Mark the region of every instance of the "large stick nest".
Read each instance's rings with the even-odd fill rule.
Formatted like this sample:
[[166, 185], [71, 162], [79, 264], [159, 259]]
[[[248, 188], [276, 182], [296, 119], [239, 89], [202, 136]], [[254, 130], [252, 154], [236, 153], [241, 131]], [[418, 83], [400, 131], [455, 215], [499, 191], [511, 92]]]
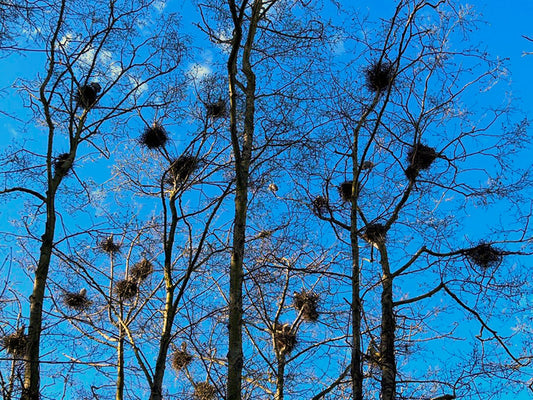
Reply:
[[366, 82], [368, 89], [374, 92], [381, 92], [388, 88], [391, 85], [394, 78], [394, 73], [395, 73], [393, 65], [386, 62], [378, 61], [373, 63], [365, 70]]
[[83, 311], [87, 309], [92, 305], [92, 301], [87, 298], [86, 292], [83, 288], [80, 292], [66, 292], [63, 296], [63, 301], [66, 306], [75, 310], [79, 311]]
[[300, 292], [295, 292], [293, 298], [293, 304], [296, 310], [298, 310], [305, 321], [313, 322], [317, 321], [319, 316], [318, 308], [319, 294], [312, 292], [303, 290]]
[[[353, 181], [346, 181], [342, 183], [341, 183], [338, 188], [339, 194], [343, 201], [348, 202], [352, 200], [352, 189]], [[357, 196], [357, 188], [356, 186], [356, 191], [355, 195]]]
[[135, 279], [140, 281], [144, 281], [152, 272], [153, 270], [153, 266], [151, 262], [145, 258], [139, 262], [135, 263], [130, 272], [131, 277]]
[[429, 147], [419, 143], [414, 146], [409, 150], [407, 160], [408, 158], [409, 165], [405, 172], [408, 179], [413, 180], [417, 177], [420, 171], [429, 169], [432, 164], [438, 156], [434, 148]]
[[169, 139], [168, 134], [164, 127], [161, 125], [156, 123], [149, 127], [146, 127], [139, 139], [139, 143], [145, 146], [149, 149], [154, 149], [164, 147], [168, 140]]
[[109, 254], [113, 254], [117, 253], [120, 249], [120, 245], [116, 243], [114, 243], [113, 236], [114, 235], [112, 235], [100, 242], [100, 246], [101, 250]]
[[202, 400], [210, 400], [214, 399], [216, 394], [216, 390], [214, 386], [207, 382], [200, 382], [195, 384], [195, 387], [193, 395], [195, 399]]
[[60, 154], [56, 157], [55, 158], [53, 162], [54, 168], [56, 174], [67, 175], [72, 166], [72, 161], [71, 163], [69, 159], [70, 155], [69, 153], [64, 153]]
[[184, 183], [195, 171], [199, 165], [199, 159], [195, 156], [184, 154], [179, 157], [172, 162], [170, 168], [169, 173], [169, 177], [166, 181], [170, 184], [174, 184], [178, 182]]
[[322, 196], [318, 196], [313, 199], [312, 204], [312, 208], [315, 213], [319, 216], [323, 215], [328, 211], [329, 207], [329, 203], [327, 199]]
[[226, 104], [224, 100], [220, 99], [214, 103], [210, 103], [206, 104], [206, 112], [208, 117], [217, 118], [224, 117], [226, 114]]
[[481, 243], [473, 248], [469, 249], [464, 252], [469, 262], [473, 264], [477, 265], [484, 269], [495, 267], [499, 266], [503, 260], [503, 252], [499, 249], [487, 243]]
[[172, 361], [171, 363], [173, 368], [178, 372], [185, 368], [192, 362], [193, 358], [193, 356], [183, 349], [177, 349], [172, 355]]
[[387, 234], [386, 228], [384, 225], [376, 223], [371, 223], [366, 226], [363, 232], [363, 238], [371, 243], [376, 244], [384, 243], [386, 239], [386, 232]]
[[285, 323], [284, 324], [276, 323], [273, 328], [273, 333], [272, 331], [273, 338], [274, 348], [277, 353], [283, 355], [289, 353], [293, 350], [297, 343], [296, 333], [289, 324]]
[[95, 82], [79, 87], [75, 97], [75, 99], [79, 106], [87, 110], [94, 106], [97, 100], [98, 93], [101, 89], [101, 87], [98, 83]]
[[7, 351], [10, 354], [17, 357], [21, 357], [25, 355], [26, 348], [28, 340], [26, 335], [24, 333], [24, 327], [18, 329], [13, 333], [4, 337], [2, 340], [3, 346]]
[[117, 282], [115, 286], [115, 292], [120, 299], [127, 300], [131, 299], [137, 295], [138, 291], [138, 286], [137, 282], [133, 280], [126, 279]]

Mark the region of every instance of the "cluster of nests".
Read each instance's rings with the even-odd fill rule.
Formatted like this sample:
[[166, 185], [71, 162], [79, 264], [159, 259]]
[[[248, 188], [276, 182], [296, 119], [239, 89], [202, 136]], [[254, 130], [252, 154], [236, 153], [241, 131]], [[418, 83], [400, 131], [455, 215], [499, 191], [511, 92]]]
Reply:
[[463, 253], [471, 264], [476, 265], [484, 269], [496, 267], [500, 265], [503, 260], [504, 252], [488, 243], [482, 243], [470, 249], [464, 251]]
[[28, 341], [27, 336], [24, 332], [24, 327], [21, 327], [11, 334], [3, 337], [2, 341], [2, 345], [4, 349], [6, 349], [7, 353], [12, 355], [15, 357], [23, 357], [25, 354]]
[[131, 269], [127, 278], [116, 282], [114, 290], [117, 296], [122, 300], [129, 300], [135, 297], [139, 290], [139, 285], [145, 280], [146, 280], [153, 270], [153, 264], [145, 258], [134, 265]]
[[97, 102], [98, 93], [100, 92], [101, 88], [100, 84], [96, 83], [97, 82], [92, 82], [92, 83], [85, 85], [79, 87], [75, 96], [75, 99], [78, 105], [84, 109], [87, 110], [91, 109]]
[[[193, 360], [193, 356], [188, 352], [186, 347], [186, 343], [182, 343], [181, 348], [173, 352], [171, 360], [171, 364], [173, 368], [176, 372], [179, 372], [188, 367], [188, 366]], [[216, 395], [216, 391], [215, 387], [208, 382], [199, 382], [194, 384], [194, 389], [193, 398], [200, 400], [210, 400], [214, 399]]]

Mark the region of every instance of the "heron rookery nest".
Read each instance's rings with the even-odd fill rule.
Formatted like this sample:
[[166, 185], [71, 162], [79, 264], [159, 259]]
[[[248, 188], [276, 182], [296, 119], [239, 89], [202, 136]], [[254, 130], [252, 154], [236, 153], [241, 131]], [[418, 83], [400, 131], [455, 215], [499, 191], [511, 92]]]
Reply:
[[488, 268], [495, 267], [500, 265], [503, 259], [503, 253], [502, 251], [487, 243], [482, 243], [477, 246], [473, 248], [466, 250], [465, 254], [469, 262], [478, 266], [485, 269]]
[[179, 372], [180, 371], [185, 368], [191, 363], [193, 359], [192, 355], [187, 352], [186, 350], [180, 349], [175, 351], [172, 355], [172, 359], [171, 364], [175, 371]]
[[315, 293], [308, 291], [304, 290], [300, 292], [295, 292], [293, 298], [293, 304], [296, 310], [298, 310], [303, 320], [311, 322], [317, 321], [319, 316], [318, 307], [319, 295]]
[[417, 144], [410, 149], [408, 153], [408, 159], [409, 165], [405, 172], [406, 176], [411, 180], [415, 180], [421, 170], [425, 170], [430, 168], [430, 167], [437, 157], [437, 154], [434, 148], [420, 144]]
[[2, 341], [4, 347], [8, 353], [12, 355], [17, 357], [21, 357], [25, 355], [26, 348], [27, 344], [27, 337], [24, 333], [24, 328], [19, 328], [13, 333], [4, 337]]
[[131, 277], [135, 279], [140, 281], [144, 281], [152, 272], [153, 270], [153, 266], [151, 262], [145, 258], [139, 262], [135, 263], [130, 272]]
[[64, 153], [60, 154], [56, 157], [55, 158], [53, 162], [54, 168], [56, 174], [66, 175], [68, 173], [72, 166], [72, 162], [69, 161], [70, 154], [68, 153]]
[[226, 112], [226, 104], [223, 99], [219, 99], [219, 100], [213, 103], [210, 103], [206, 104], [206, 113], [208, 117], [217, 118], [219, 118], [225, 116]]
[[392, 64], [385, 62], [377, 61], [372, 64], [365, 70], [366, 80], [366, 84], [369, 90], [375, 92], [381, 92], [388, 88], [392, 84], [394, 77], [394, 68]]
[[167, 183], [174, 184], [179, 182], [183, 183], [193, 174], [198, 167], [199, 163], [199, 159], [197, 157], [190, 155], [182, 155], [174, 160], [171, 164], [168, 174]]
[[79, 292], [66, 292], [63, 296], [63, 301], [66, 306], [72, 309], [79, 311], [83, 311], [87, 309], [92, 305], [92, 301], [88, 299], [86, 295], [86, 291], [83, 289]]
[[372, 223], [367, 225], [364, 229], [363, 234], [363, 238], [369, 242], [375, 244], [384, 243], [386, 239], [386, 228], [384, 225], [376, 223]]
[[312, 204], [313, 211], [319, 216], [321, 216], [327, 212], [329, 207], [329, 203], [327, 199], [322, 196], [318, 196], [313, 199]]
[[131, 299], [137, 295], [138, 291], [138, 287], [137, 282], [133, 280], [126, 279], [117, 282], [115, 286], [115, 292], [120, 299], [127, 300]]
[[151, 126], [146, 128], [139, 139], [139, 143], [145, 146], [149, 149], [154, 149], [164, 147], [168, 140], [168, 136], [167, 132], [164, 127], [159, 124], [154, 124]]
[[114, 244], [113, 237], [112, 235], [100, 242], [100, 247], [102, 251], [109, 254], [113, 254], [117, 253], [120, 249], [120, 245], [115, 243]]
[[273, 336], [274, 348], [277, 353], [281, 355], [284, 355], [291, 352], [294, 348], [297, 342], [296, 333], [292, 329], [290, 325], [286, 323], [285, 324], [275, 323], [273, 330]]
[[195, 384], [194, 392], [193, 395], [194, 399], [201, 400], [212, 400], [214, 399], [216, 394], [216, 390], [214, 386], [207, 382], [200, 382]]
[[97, 99], [98, 93], [101, 89], [101, 87], [98, 83], [95, 82], [79, 87], [75, 97], [77, 104], [86, 110], [88, 110], [95, 105]]
[[[348, 202], [352, 200], [352, 187], [353, 181], [346, 181], [341, 184], [340, 184], [338, 188], [339, 194], [343, 201]], [[355, 189], [355, 194], [357, 197], [357, 186]]]

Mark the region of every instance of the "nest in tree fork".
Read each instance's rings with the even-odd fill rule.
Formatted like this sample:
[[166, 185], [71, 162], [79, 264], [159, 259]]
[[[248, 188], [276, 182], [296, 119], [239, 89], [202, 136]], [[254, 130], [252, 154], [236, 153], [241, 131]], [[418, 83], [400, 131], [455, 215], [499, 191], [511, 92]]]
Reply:
[[220, 99], [217, 102], [211, 103], [206, 104], [206, 110], [207, 116], [214, 118], [219, 118], [224, 116], [226, 112], [226, 104], [224, 100]]
[[[352, 200], [352, 189], [353, 181], [346, 181], [341, 184], [340, 184], [338, 188], [339, 194], [343, 201], [348, 202]], [[356, 196], [357, 194], [357, 187], [356, 189]]]
[[112, 235], [100, 242], [100, 248], [105, 252], [109, 254], [113, 254], [118, 252], [120, 249], [120, 245], [113, 242], [113, 235]]
[[95, 104], [97, 99], [98, 93], [101, 89], [101, 87], [98, 83], [94, 82], [87, 85], [84, 85], [79, 87], [75, 97], [76, 101], [80, 106], [86, 110], [90, 109]]
[[294, 348], [297, 342], [296, 333], [292, 329], [290, 325], [286, 323], [284, 324], [276, 323], [273, 328], [273, 337], [274, 347], [277, 353], [284, 355], [291, 352]]
[[214, 386], [207, 382], [200, 382], [195, 384], [195, 387], [193, 395], [195, 399], [200, 400], [212, 400], [214, 399], [216, 394], [216, 390]]
[[167, 180], [168, 183], [173, 184], [176, 182], [185, 182], [194, 172], [198, 167], [199, 163], [199, 159], [197, 157], [190, 155], [182, 155], [172, 162], [169, 171], [169, 177]]
[[326, 213], [328, 209], [329, 205], [329, 204], [328, 200], [324, 197], [322, 196], [318, 196], [313, 199], [312, 204], [313, 211], [319, 216], [320, 216]]
[[55, 173], [58, 174], [66, 175], [71, 168], [73, 164], [69, 162], [69, 158], [70, 154], [68, 153], [63, 153], [61, 154], [60, 154], [56, 157], [55, 158], [53, 162]]
[[377, 244], [380, 243], [384, 243], [386, 238], [386, 229], [384, 225], [380, 224], [373, 223], [367, 225], [364, 230], [363, 234], [363, 238], [371, 243]]
[[437, 154], [434, 148], [420, 144], [416, 144], [408, 153], [408, 157], [409, 165], [405, 172], [407, 177], [411, 180], [413, 180], [419, 175], [419, 171], [429, 169], [430, 167], [437, 157]]
[[193, 359], [192, 355], [187, 352], [182, 345], [182, 349], [176, 350], [172, 355], [172, 361], [171, 363], [173, 368], [178, 372], [185, 368], [191, 363]]
[[365, 70], [366, 80], [366, 84], [369, 90], [376, 92], [381, 92], [386, 89], [390, 86], [394, 78], [394, 68], [391, 63], [377, 61], [373, 63]]
[[86, 295], [86, 291], [83, 289], [79, 292], [66, 292], [63, 296], [63, 301], [66, 306], [75, 310], [80, 311], [84, 311], [92, 305], [92, 301], [88, 299]]
[[152, 272], [153, 270], [153, 266], [151, 262], [145, 258], [144, 259], [137, 263], [133, 266], [130, 272], [131, 277], [135, 279], [140, 281], [144, 281]]
[[149, 149], [154, 149], [164, 147], [168, 139], [168, 134], [164, 127], [156, 123], [151, 126], [146, 128], [143, 132], [139, 140], [140, 144], [145, 146]]
[[465, 254], [467, 258], [471, 263], [479, 266], [484, 269], [498, 266], [502, 262], [503, 258], [503, 252], [500, 250], [487, 243], [482, 243], [477, 246], [473, 248], [466, 250]]
[[115, 286], [115, 292], [119, 297], [120, 299], [127, 300], [131, 299], [137, 295], [138, 291], [138, 287], [137, 282], [132, 280], [126, 279], [117, 282]]
[[298, 310], [305, 321], [313, 322], [317, 321], [319, 316], [318, 307], [319, 295], [315, 293], [308, 291], [304, 290], [300, 292], [295, 292], [293, 298], [293, 304], [296, 310]]
[[24, 333], [24, 328], [20, 328], [13, 333], [4, 337], [2, 341], [3, 342], [3, 346], [7, 351], [10, 354], [17, 357], [21, 357], [25, 355], [26, 348], [27, 344], [27, 337]]

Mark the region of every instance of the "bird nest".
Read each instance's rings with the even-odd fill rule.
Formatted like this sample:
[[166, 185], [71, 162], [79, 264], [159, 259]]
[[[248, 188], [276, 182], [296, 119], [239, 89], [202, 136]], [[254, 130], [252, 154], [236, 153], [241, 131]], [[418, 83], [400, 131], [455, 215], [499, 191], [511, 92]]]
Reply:
[[114, 244], [113, 237], [112, 235], [100, 242], [100, 246], [101, 250], [109, 254], [113, 254], [117, 253], [120, 249], [120, 245], [115, 243]]
[[484, 269], [495, 267], [499, 266], [503, 260], [503, 252], [499, 249], [487, 243], [481, 243], [475, 247], [467, 250], [463, 253], [467, 256], [466, 257], [471, 264], [475, 264]]
[[185, 368], [191, 363], [193, 359], [192, 355], [187, 352], [186, 350], [180, 349], [175, 351], [172, 355], [172, 359], [171, 364], [174, 369], [178, 372]]
[[313, 199], [312, 204], [313, 211], [319, 216], [321, 216], [326, 213], [329, 207], [329, 203], [327, 199], [322, 196], [318, 196]]
[[224, 100], [220, 99], [214, 103], [210, 103], [206, 104], [206, 112], [208, 117], [217, 118], [219, 118], [225, 116], [226, 112], [226, 104]]
[[3, 346], [9, 354], [17, 357], [21, 357], [25, 355], [26, 348], [28, 340], [26, 335], [24, 333], [24, 328], [19, 328], [13, 333], [4, 337], [2, 341], [3, 342]]
[[[352, 189], [353, 181], [346, 181], [341, 184], [340, 184], [338, 188], [339, 194], [343, 201], [348, 202], [352, 200]], [[357, 187], [356, 189], [356, 196], [357, 194]]]
[[174, 184], [178, 182], [185, 182], [194, 172], [198, 167], [199, 163], [199, 159], [194, 156], [185, 154], [180, 156], [172, 162], [169, 171], [169, 176], [167, 180], [168, 184]]
[[154, 149], [164, 147], [169, 138], [168, 137], [168, 133], [162, 125], [156, 123], [149, 127], [146, 127], [139, 139], [139, 143], [145, 146], [149, 149]]
[[194, 399], [201, 400], [210, 400], [214, 399], [216, 394], [216, 390], [214, 386], [207, 382], [200, 382], [193, 385], [195, 386], [193, 395]]
[[317, 321], [319, 316], [318, 307], [319, 295], [315, 293], [308, 291], [303, 290], [300, 292], [294, 292], [293, 303], [295, 309], [299, 311], [304, 321], [314, 322]]
[[139, 262], [135, 263], [130, 272], [131, 277], [135, 279], [140, 281], [144, 281], [153, 271], [153, 265], [150, 261], [145, 258]]
[[126, 279], [117, 282], [115, 286], [115, 292], [119, 297], [120, 299], [127, 300], [131, 299], [137, 295], [138, 291], [138, 286], [136, 281]]
[[432, 164], [438, 156], [434, 148], [427, 146], [423, 145], [419, 143], [414, 146], [409, 150], [407, 160], [408, 158], [409, 165], [405, 172], [406, 176], [411, 180], [415, 180], [420, 171], [423, 170], [429, 169]]
[[392, 64], [385, 62], [378, 61], [373, 63], [365, 70], [366, 80], [366, 84], [369, 90], [376, 92], [381, 92], [386, 89], [392, 84], [394, 77], [394, 68]]
[[363, 238], [371, 243], [377, 244], [380, 243], [384, 243], [386, 238], [386, 228], [383, 224], [371, 223], [366, 226], [363, 233]]
[[61, 154], [60, 154], [56, 157], [55, 158], [53, 162], [55, 173], [58, 174], [66, 175], [71, 168], [73, 164], [69, 162], [69, 158], [70, 154], [68, 153], [63, 153]]
[[87, 85], [80, 86], [76, 94], [75, 99], [79, 106], [80, 106], [86, 110], [88, 110], [95, 105], [97, 99], [98, 93], [101, 89], [101, 87], [98, 83], [94, 82]]
[[291, 326], [285, 322], [285, 324], [275, 323], [273, 330], [273, 338], [274, 348], [277, 353], [281, 355], [284, 355], [291, 352], [297, 344], [296, 332], [292, 330]]
[[92, 301], [88, 299], [86, 295], [86, 291], [83, 289], [79, 292], [66, 292], [63, 296], [63, 301], [66, 306], [72, 309], [79, 311], [83, 311], [87, 309], [92, 305]]

